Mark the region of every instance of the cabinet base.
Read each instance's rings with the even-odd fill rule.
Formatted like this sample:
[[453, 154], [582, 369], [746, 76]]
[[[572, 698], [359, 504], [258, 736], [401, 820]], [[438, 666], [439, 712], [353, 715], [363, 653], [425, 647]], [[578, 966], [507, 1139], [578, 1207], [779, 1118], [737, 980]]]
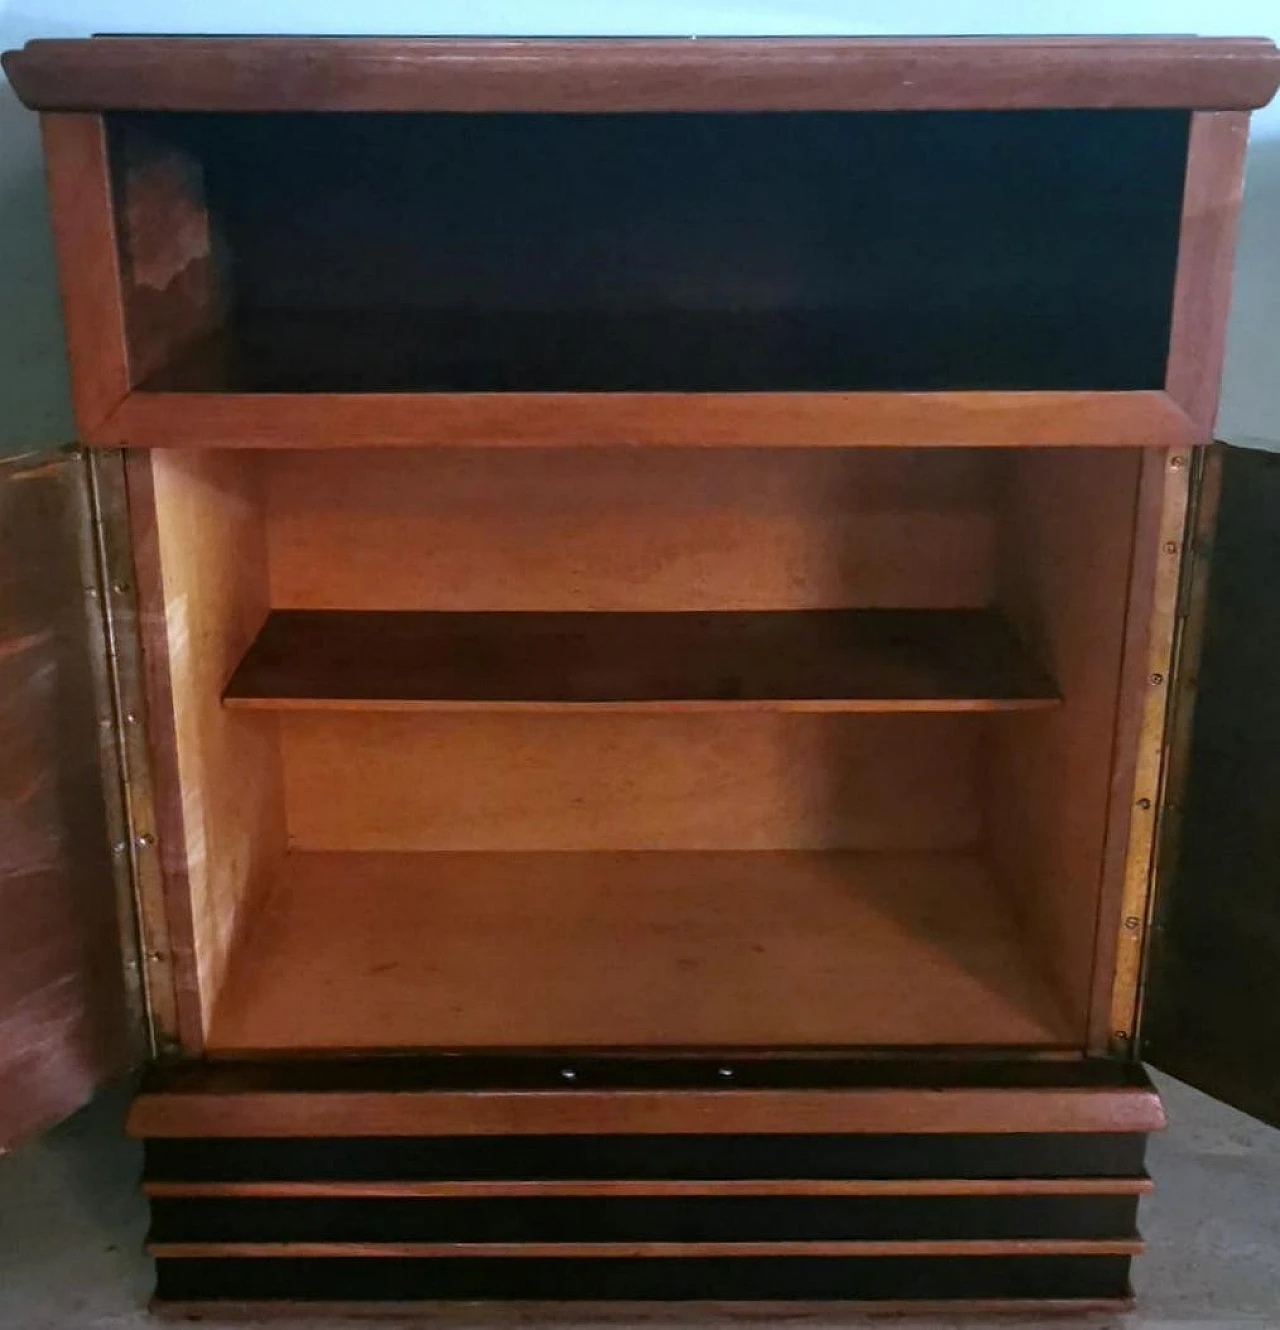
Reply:
[[[427, 1059], [224, 1065], [157, 1072], [135, 1106], [130, 1127], [145, 1140], [158, 1308], [341, 1304], [371, 1308], [440, 1302], [699, 1304], [947, 1304], [1122, 1305], [1129, 1297], [1129, 1260], [1142, 1249], [1136, 1226], [1146, 1134], [1162, 1121], [1154, 1092], [1135, 1068], [1107, 1063], [762, 1059], [736, 1063], [733, 1088], [707, 1089], [724, 1060], [577, 1059], [583, 1089], [566, 1091], [555, 1059]], [[559, 1132], [546, 1130], [561, 1099], [569, 1099]], [[817, 1106], [823, 1130], [803, 1130]]]

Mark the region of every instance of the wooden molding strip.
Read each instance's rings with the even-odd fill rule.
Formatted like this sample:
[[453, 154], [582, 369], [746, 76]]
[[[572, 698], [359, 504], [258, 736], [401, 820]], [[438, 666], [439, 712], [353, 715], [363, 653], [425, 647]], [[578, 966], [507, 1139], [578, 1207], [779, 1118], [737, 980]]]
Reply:
[[107, 422], [86, 436], [89, 444], [121, 446], [300, 448], [395, 446], [539, 446], [834, 447], [1183, 446], [1202, 440], [1183, 409], [1163, 391], [1095, 392], [566, 393], [245, 394], [136, 391], [127, 396]]
[[240, 1093], [143, 1093], [132, 1106], [127, 1129], [135, 1137], [374, 1137], [605, 1134], [716, 1134], [1145, 1132], [1160, 1129], [1165, 1120], [1155, 1091], [1136, 1089], [1025, 1090], [968, 1088], [927, 1091], [888, 1088], [875, 1090], [647, 1090], [326, 1092], [252, 1091]]
[[872, 1197], [1142, 1195], [1153, 1191], [1149, 1177], [1133, 1178], [999, 1179], [833, 1179], [690, 1180], [490, 1181], [248, 1181], [219, 1182], [144, 1181], [143, 1193], [155, 1199], [237, 1198], [244, 1199], [453, 1199], [487, 1197], [594, 1197], [825, 1196]]
[[1138, 1255], [1145, 1248], [1141, 1238], [1123, 1239], [1032, 1239], [880, 1240], [751, 1242], [604, 1242], [592, 1243], [522, 1242], [500, 1243], [471, 1242], [439, 1243], [275, 1242], [148, 1242], [146, 1251], [156, 1259], [265, 1258], [303, 1259], [382, 1258], [390, 1259], [551, 1258], [625, 1258], [898, 1257], [1081, 1256]]
[[36, 40], [4, 57], [4, 67], [19, 98], [34, 110], [129, 109], [228, 111], [578, 111], [917, 110], [1162, 107], [1246, 110], [1268, 102], [1280, 77], [1276, 48], [1269, 40], [1178, 37], [950, 38], [585, 39], [279, 38], [116, 38]]

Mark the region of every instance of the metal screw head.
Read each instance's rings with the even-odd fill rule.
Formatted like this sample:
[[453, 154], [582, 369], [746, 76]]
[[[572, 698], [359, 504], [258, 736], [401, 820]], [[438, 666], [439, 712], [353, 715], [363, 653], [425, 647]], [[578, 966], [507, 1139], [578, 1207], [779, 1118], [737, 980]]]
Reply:
[[142, 833], [136, 837], [136, 844], [142, 848], [149, 848], [155, 844], [155, 837], [150, 833]]
[[1178, 553], [1178, 546], [1176, 542], [1169, 541], [1164, 544], [1164, 552], [1171, 555]]
[[128, 846], [126, 841], [121, 840], [114, 843], [111, 848], [113, 853], [118, 856], [123, 855], [127, 852]]
[[577, 1077], [577, 1072], [569, 1068], [565, 1068], [560, 1070], [560, 1075], [562, 1079], [568, 1082], [576, 1081]]
[[1170, 466], [1174, 469], [1182, 469], [1186, 464], [1186, 459], [1181, 455], [1176, 455], [1170, 459]]
[[112, 583], [112, 590], [118, 594], [125, 594], [129, 589], [128, 583], [122, 580], [118, 580]]
[[130, 711], [125, 714], [124, 719], [127, 724], [132, 725], [137, 724], [138, 720], [138, 715], [134, 712]]
[[1145, 810], [1149, 810], [1152, 806], [1152, 801], [1148, 798], [1140, 798], [1137, 802], [1136, 806], [1140, 809]]
[[1135, 930], [1139, 928], [1141, 920], [1135, 916], [1130, 916], [1125, 919], [1124, 924], [1126, 929]]
[[1158, 686], [1164, 683], [1164, 675], [1160, 673], [1153, 673], [1150, 677], [1150, 683], [1154, 686]]
[[723, 1079], [732, 1079], [734, 1075], [733, 1069], [728, 1067], [720, 1067], [717, 1072], [718, 1076]]
[[1119, 1030], [1114, 1033], [1114, 1038], [1118, 1041], [1123, 1042], [1127, 1042], [1130, 1037], [1129, 1032], [1124, 1030]]

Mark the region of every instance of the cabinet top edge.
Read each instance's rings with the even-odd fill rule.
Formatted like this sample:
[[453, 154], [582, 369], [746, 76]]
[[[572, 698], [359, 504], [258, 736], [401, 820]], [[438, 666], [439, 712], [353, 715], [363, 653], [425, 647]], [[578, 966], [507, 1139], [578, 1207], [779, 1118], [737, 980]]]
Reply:
[[29, 108], [43, 112], [141, 110], [224, 112], [352, 111], [573, 112], [1106, 109], [1250, 110], [1268, 103], [1280, 83], [1280, 51], [1270, 39], [1181, 37], [651, 38], [205, 37], [107, 36], [78, 39], [38, 39], [3, 55], [3, 66], [18, 97]]

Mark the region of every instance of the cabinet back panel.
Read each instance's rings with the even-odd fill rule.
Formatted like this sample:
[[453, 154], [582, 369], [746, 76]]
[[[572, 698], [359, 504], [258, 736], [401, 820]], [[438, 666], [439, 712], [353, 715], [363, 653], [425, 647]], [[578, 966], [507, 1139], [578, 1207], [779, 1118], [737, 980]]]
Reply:
[[290, 845], [309, 850], [827, 849], [968, 849], [979, 837], [976, 759], [980, 721], [954, 716], [843, 717], [752, 714], [681, 716], [292, 714], [279, 717]]
[[278, 608], [421, 610], [639, 610], [982, 606], [993, 597], [997, 459], [981, 451], [928, 450], [823, 452], [747, 450], [724, 454], [672, 450], [542, 451], [507, 453], [426, 450], [419, 452], [286, 452], [264, 455], [272, 604]]

